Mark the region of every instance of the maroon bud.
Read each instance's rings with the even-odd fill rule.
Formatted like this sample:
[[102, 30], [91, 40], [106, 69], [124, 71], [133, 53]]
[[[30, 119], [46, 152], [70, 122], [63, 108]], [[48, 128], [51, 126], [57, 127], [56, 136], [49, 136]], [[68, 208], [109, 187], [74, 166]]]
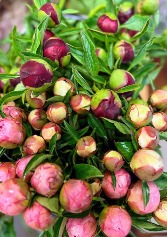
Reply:
[[133, 14], [134, 16], [134, 8], [133, 3], [128, 1], [124, 1], [124, 2], [120, 4], [120, 6], [118, 14], [118, 18], [120, 23], [122, 24], [126, 22]]
[[123, 63], [127, 63], [131, 61], [134, 57], [134, 48], [132, 44], [124, 40], [121, 40], [117, 42], [114, 46], [114, 55], [116, 59], [121, 59], [122, 64]]
[[28, 103], [32, 108], [37, 109], [41, 109], [44, 105], [46, 101], [46, 93], [44, 92], [37, 96], [33, 94], [33, 91], [28, 90], [26, 93], [26, 99]]
[[41, 109], [35, 109], [31, 111], [28, 116], [28, 121], [32, 127], [36, 130], [41, 130], [44, 125], [46, 124], [47, 120], [47, 116], [45, 111]]
[[76, 150], [78, 155], [84, 158], [86, 158], [90, 156], [90, 155], [95, 153], [96, 151], [96, 143], [94, 139], [90, 136], [87, 136], [80, 138], [76, 144]]
[[66, 78], [62, 77], [60, 78], [56, 81], [54, 85], [53, 92], [55, 96], [65, 96], [70, 89], [71, 94], [70, 92], [71, 96], [73, 93], [74, 95], [75, 89], [74, 85], [72, 81]]
[[112, 172], [114, 171], [118, 171], [124, 164], [124, 161], [122, 156], [119, 152], [112, 150], [107, 152], [106, 152], [103, 157], [102, 161], [105, 167]]
[[22, 82], [25, 87], [30, 89], [33, 90], [40, 91], [45, 89], [42, 88], [47, 87], [49, 86], [52, 81], [53, 75], [52, 70], [49, 64], [45, 61], [41, 59], [32, 59], [23, 64], [20, 69], [20, 77]]
[[[30, 155], [29, 156], [25, 156], [25, 157], [19, 159], [16, 163], [16, 175], [21, 179], [23, 179], [23, 174], [26, 167], [29, 162], [34, 156]], [[26, 182], [30, 182], [30, 180], [33, 174], [33, 172], [29, 172], [24, 178], [24, 179]]]
[[18, 121], [21, 122], [24, 120], [27, 120], [27, 116], [24, 111], [24, 110], [18, 107], [14, 106], [4, 105], [3, 108], [3, 113], [8, 117], [14, 118], [13, 119]]
[[156, 112], [158, 113], [154, 113], [153, 116], [152, 120], [152, 124], [155, 128], [157, 130], [161, 132], [166, 131], [167, 131], [167, 114], [163, 112]]
[[113, 14], [107, 13], [103, 15], [101, 15], [98, 19], [98, 20], [97, 24], [101, 31], [105, 32], [106, 33], [117, 33], [118, 29], [118, 27], [119, 23], [117, 17]]
[[48, 106], [46, 113], [48, 118], [51, 122], [57, 123], [59, 124], [63, 122], [63, 121], [67, 116], [67, 108], [65, 104], [61, 102], [58, 102], [54, 103]]
[[16, 168], [15, 164], [14, 164], [10, 162], [1, 162], [0, 165], [0, 182], [3, 182], [9, 179], [15, 178], [16, 176]]
[[102, 117], [110, 119], [116, 119], [120, 114], [122, 105], [118, 95], [114, 92], [108, 89], [101, 89], [95, 94], [93, 96], [91, 100], [91, 109], [95, 115], [99, 118], [103, 118]]
[[10, 85], [15, 88], [20, 82], [21, 82], [20, 77], [18, 77], [16, 78], [10, 79]]
[[62, 67], [67, 66], [71, 58], [70, 50], [68, 46], [62, 39], [54, 37], [51, 37], [44, 43], [43, 48], [43, 53], [44, 57], [46, 57], [50, 59], [60, 66]]
[[122, 27], [121, 32], [120, 38], [126, 41], [131, 41], [132, 37], [136, 35], [138, 32], [138, 31], [126, 29], [127, 28], [123, 28]]
[[162, 90], [162, 89], [160, 90], [155, 90], [152, 94], [150, 98], [150, 102], [152, 106], [158, 109], [160, 109], [164, 108], [167, 104], [167, 92], [166, 90]]
[[43, 127], [41, 131], [41, 134], [45, 141], [48, 142], [50, 141], [54, 134], [55, 135], [56, 133], [56, 140], [59, 140], [61, 137], [61, 131], [62, 133], [60, 126], [52, 122], [48, 122], [50, 123], [46, 123]]
[[44, 33], [43, 43], [45, 43], [45, 40], [46, 42], [49, 38], [54, 37], [54, 33], [51, 31], [47, 29]]
[[31, 155], [39, 153], [42, 153], [44, 150], [45, 152], [46, 146], [44, 139], [40, 136], [34, 135], [29, 137], [28, 137], [25, 142], [23, 146], [23, 150], [26, 156], [27, 155]]
[[70, 103], [71, 106], [74, 111], [79, 114], [84, 114], [88, 113], [90, 109], [90, 105], [91, 97], [87, 95], [83, 94], [79, 94], [75, 95], [71, 98]]

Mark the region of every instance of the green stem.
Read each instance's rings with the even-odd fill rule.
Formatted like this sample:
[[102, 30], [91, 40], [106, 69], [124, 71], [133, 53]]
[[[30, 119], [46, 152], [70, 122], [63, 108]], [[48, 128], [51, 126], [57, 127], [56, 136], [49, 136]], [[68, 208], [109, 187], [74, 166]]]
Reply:
[[63, 9], [65, 5], [67, 0], [60, 0], [58, 6], [59, 4], [59, 6], [63, 11]]
[[131, 230], [129, 234], [131, 237], [136, 237], [136, 236]]

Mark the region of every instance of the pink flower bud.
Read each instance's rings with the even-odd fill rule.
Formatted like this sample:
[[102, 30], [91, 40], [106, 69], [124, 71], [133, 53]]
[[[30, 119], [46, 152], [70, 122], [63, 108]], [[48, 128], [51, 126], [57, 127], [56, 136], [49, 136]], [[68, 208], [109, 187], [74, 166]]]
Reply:
[[71, 57], [70, 50], [68, 46], [62, 39], [54, 37], [51, 37], [44, 43], [43, 48], [43, 53], [44, 57], [46, 57], [53, 61], [60, 66], [63, 67], [69, 64]]
[[162, 226], [167, 228], [167, 213], [166, 215], [167, 211], [167, 198], [164, 199], [160, 201], [162, 202], [160, 202], [158, 207], [155, 211], [153, 216], [156, 221], [157, 222]]
[[[33, 157], [34, 156], [30, 155], [19, 159], [16, 163], [16, 175], [21, 179], [23, 179], [23, 174], [26, 167], [29, 162]], [[24, 180], [27, 182], [30, 182], [30, 180], [33, 174], [33, 172], [29, 172], [26, 176]]]
[[131, 229], [132, 224], [132, 220], [128, 212], [120, 206], [112, 205], [114, 206], [109, 206], [104, 208], [100, 214], [99, 219], [99, 223], [100, 227], [104, 234], [108, 237], [114, 237], [112, 236], [119, 237], [126, 237], [130, 231]]
[[113, 14], [107, 13], [103, 15], [101, 15], [98, 19], [98, 20], [97, 24], [101, 31], [105, 32], [106, 33], [117, 33], [118, 29], [118, 27], [119, 23], [117, 17]]
[[124, 40], [119, 40], [121, 41], [117, 41], [117, 42], [114, 46], [114, 55], [116, 59], [121, 59], [122, 64], [123, 63], [127, 63], [131, 61], [134, 57], [134, 48], [132, 44]]
[[106, 152], [103, 157], [102, 161], [104, 165], [109, 171], [114, 172], [112, 171], [117, 171], [124, 165], [124, 161], [122, 156], [119, 152], [112, 150], [107, 152]]
[[67, 108], [65, 104], [61, 102], [57, 102], [55, 103], [54, 103], [48, 106], [47, 111], [46, 110], [47, 117], [51, 122], [58, 123], [58, 124], [62, 123], [64, 119], [66, 119], [68, 111], [67, 112]]
[[61, 131], [62, 133], [60, 126], [52, 122], [48, 122], [50, 123], [45, 124], [42, 129], [41, 132], [42, 137], [43, 137], [46, 142], [49, 142], [53, 136], [54, 135], [56, 134], [56, 140], [59, 140], [61, 137]]
[[5, 118], [0, 118], [0, 146], [4, 148], [11, 149], [15, 148], [19, 146], [24, 142], [25, 136], [25, 130], [22, 124], [18, 121], [13, 119], [14, 118], [7, 117]]
[[85, 113], [89, 112], [90, 108], [90, 103], [91, 99], [90, 96], [83, 94], [76, 94], [78, 95], [74, 95], [71, 99], [70, 104], [72, 108], [76, 113], [81, 114], [87, 114]]
[[56, 216], [53, 214], [46, 208], [40, 204], [36, 201], [32, 204], [32, 206], [28, 208], [27, 208], [23, 214], [24, 222], [25, 220], [26, 225], [33, 229], [41, 231], [47, 230], [50, 227], [56, 222]]
[[47, 29], [44, 33], [43, 43], [45, 43], [45, 40], [46, 42], [49, 38], [54, 37], [54, 33], [51, 31]]
[[154, 113], [153, 116], [152, 120], [152, 124], [155, 128], [156, 130], [161, 131], [167, 131], [167, 114], [163, 112], [156, 112], [158, 113]]
[[105, 62], [107, 62], [107, 55], [106, 51], [102, 48], [98, 47], [97, 49], [96, 47], [96, 53], [97, 57], [104, 61]]
[[1, 162], [0, 165], [0, 182], [3, 182], [9, 179], [17, 177], [16, 176], [16, 168], [15, 164], [14, 164], [11, 162]]
[[124, 1], [120, 4], [120, 6], [118, 14], [118, 18], [121, 24], [125, 23], [133, 14], [134, 16], [134, 6], [132, 2]]
[[132, 105], [131, 105], [127, 113], [127, 117], [133, 125], [137, 128], [139, 128], [147, 125], [151, 122], [153, 114], [152, 116], [152, 108], [145, 105], [139, 104], [134, 104]]
[[96, 143], [94, 139], [90, 136], [86, 136], [81, 138], [80, 138], [76, 144], [76, 150], [78, 155], [84, 158], [89, 157], [90, 155], [95, 153], [96, 151]]
[[26, 93], [26, 99], [28, 103], [32, 108], [37, 109], [41, 109], [44, 105], [46, 101], [46, 93], [44, 92], [39, 95], [38, 96], [34, 95], [32, 91], [28, 90]]
[[162, 90], [157, 90], [153, 92], [150, 98], [150, 102], [152, 106], [158, 109], [160, 109], [164, 108], [167, 104], [167, 90], [164, 90], [160, 89]]
[[46, 145], [44, 140], [41, 136], [33, 135], [29, 137], [28, 137], [25, 142], [23, 146], [23, 150], [26, 156], [27, 155], [31, 155], [44, 152], [46, 148]]
[[17, 121], [22, 122], [22, 120], [27, 120], [27, 117], [23, 109], [20, 108], [15, 106], [4, 105], [3, 108], [3, 113], [8, 117], [10, 117]]
[[28, 185], [27, 184], [27, 183], [20, 179], [12, 178], [14, 179], [11, 179], [7, 180], [0, 184], [0, 212], [7, 215], [14, 216], [19, 214], [23, 212], [27, 207], [29, 203], [31, 194], [30, 195], [30, 190]]
[[60, 78], [56, 81], [54, 85], [53, 92], [55, 96], [65, 96], [70, 89], [71, 94], [70, 92], [71, 95], [75, 92], [75, 88], [73, 82], [66, 78], [62, 77]]
[[140, 149], [134, 154], [130, 163], [130, 166], [135, 175], [142, 180], [147, 181], [152, 181], [160, 177], [163, 172], [163, 161], [161, 157], [158, 153], [153, 150], [145, 149]]
[[146, 126], [141, 128], [137, 131], [136, 136], [137, 141], [140, 148], [145, 148], [154, 149], [158, 146], [159, 142], [159, 135], [156, 129], [150, 126]]
[[35, 171], [31, 179], [31, 184], [35, 191], [44, 196], [49, 197], [55, 195], [62, 185], [63, 183], [63, 174], [61, 168], [57, 164], [49, 163], [48, 162], [38, 166], [35, 170]]
[[158, 188], [154, 182], [149, 181], [147, 184], [149, 188], [150, 195], [149, 196], [149, 201], [147, 205], [145, 207], [144, 204], [142, 189], [142, 182], [143, 181], [139, 180], [128, 190], [127, 197], [127, 202], [131, 209], [136, 213], [142, 215], [148, 214], [154, 212], [157, 208], [160, 202], [160, 194]]
[[31, 111], [28, 116], [28, 121], [32, 127], [36, 130], [41, 130], [44, 125], [46, 124], [47, 120], [47, 116], [45, 111], [41, 109], [35, 109]]
[[114, 187], [111, 176], [111, 172], [107, 171], [104, 174], [104, 176], [102, 180], [102, 189], [105, 194], [110, 198], [114, 199], [118, 199], [125, 196], [131, 183], [131, 178], [128, 172], [124, 169], [120, 169], [120, 170], [114, 172], [116, 179], [116, 185], [115, 189]]
[[81, 218], [70, 218], [67, 220], [66, 227], [67, 232], [69, 237], [95, 237], [96, 234], [97, 224], [95, 217], [94, 218], [93, 214], [89, 214], [88, 216]]
[[120, 115], [121, 111], [122, 110], [120, 110], [122, 106], [121, 101], [118, 95], [114, 92], [108, 89], [102, 89], [93, 95], [93, 96], [91, 100], [91, 109], [95, 115], [99, 118], [106, 117], [104, 118], [115, 119]]
[[49, 85], [52, 81], [53, 75], [52, 70], [49, 64], [45, 61], [41, 59], [32, 59], [23, 64], [20, 69], [20, 77], [23, 84], [26, 88], [33, 90], [39, 91], [44, 90], [43, 88]]
[[64, 184], [60, 192], [60, 203], [63, 208], [67, 211], [73, 213], [80, 213], [86, 210], [90, 207], [92, 200], [93, 196], [91, 188], [88, 182], [83, 180], [71, 179], [64, 183]]
[[60, 7], [56, 4], [51, 3], [47, 3], [43, 5], [40, 9], [38, 13], [38, 18], [41, 22], [45, 19], [47, 15], [51, 15], [50, 16], [48, 23], [48, 27], [55, 27], [59, 25], [61, 20], [62, 15]]
[[141, 11], [143, 14], [152, 15], [159, 9], [159, 0], [141, 0]]

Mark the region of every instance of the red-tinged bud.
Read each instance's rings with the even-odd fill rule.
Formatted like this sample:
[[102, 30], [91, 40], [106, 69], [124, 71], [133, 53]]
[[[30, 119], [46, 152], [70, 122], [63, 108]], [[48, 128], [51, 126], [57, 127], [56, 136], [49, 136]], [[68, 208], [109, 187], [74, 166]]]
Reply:
[[154, 107], [158, 109], [161, 109], [165, 107], [167, 104], [167, 90], [157, 90], [153, 92], [150, 98], [150, 102], [153, 108]]
[[43, 53], [44, 57], [46, 57], [53, 61], [55, 61], [56, 64], [62, 67], [63, 67], [69, 64], [71, 57], [70, 50], [68, 46], [62, 39], [54, 37], [51, 37], [44, 43], [43, 48]]
[[98, 19], [98, 20], [97, 24], [101, 31], [107, 33], [117, 33], [119, 24], [119, 22], [117, 18], [114, 14], [107, 13], [103, 15], [101, 15]]
[[60, 78], [56, 81], [54, 85], [53, 92], [55, 96], [65, 96], [70, 89], [71, 94], [70, 92], [71, 96], [73, 93], [74, 95], [75, 89], [73, 82], [66, 78], [62, 77]]
[[93, 96], [91, 100], [91, 109], [95, 115], [99, 118], [103, 118], [102, 117], [110, 119], [115, 119], [120, 115], [122, 106], [121, 101], [118, 95], [114, 92], [108, 89], [101, 89], [95, 94]]
[[53, 73], [51, 68], [49, 64], [45, 61], [41, 59], [31, 59], [22, 65], [20, 69], [20, 78], [24, 86], [29, 89], [35, 91], [43, 91], [51, 84], [53, 76]]
[[156, 130], [161, 131], [159, 132], [166, 131], [167, 131], [167, 114], [163, 112], [158, 112], [153, 114], [152, 123]]
[[4, 214], [11, 216], [15, 216], [22, 213], [27, 207], [29, 203], [31, 196], [30, 190], [28, 185], [27, 184], [27, 183], [20, 179], [12, 178], [14, 179], [11, 179], [7, 180], [0, 184], [0, 212], [2, 212]]
[[95, 153], [96, 151], [96, 141], [90, 136], [86, 136], [81, 138], [80, 138], [76, 144], [76, 150], [78, 155], [84, 158], [86, 158], [90, 156], [90, 155]]
[[159, 135], [156, 129], [150, 126], [146, 126], [141, 128], [136, 132], [136, 139], [140, 148], [145, 148], [154, 149], [158, 146], [159, 142]]
[[61, 131], [62, 133], [60, 126], [52, 122], [48, 122], [50, 123], [45, 124], [42, 129], [41, 132], [42, 137], [43, 137], [46, 142], [49, 142], [53, 136], [54, 135], [56, 134], [56, 140], [59, 140], [61, 137]]
[[167, 198], [166, 198], [162, 200], [161, 201], [158, 207], [155, 211], [153, 216], [157, 223], [166, 228], [167, 228], [167, 213], [166, 215], [167, 211]]
[[142, 188], [142, 182], [143, 181], [139, 180], [128, 190], [127, 197], [127, 202], [131, 209], [136, 213], [142, 215], [148, 214], [154, 212], [157, 208], [160, 202], [160, 193], [158, 188], [154, 182], [149, 181], [147, 184], [149, 188], [149, 200], [147, 205], [145, 206], [144, 204]]
[[102, 189], [106, 196], [112, 199], [118, 199], [125, 196], [131, 183], [131, 178], [129, 173], [124, 169], [120, 169], [120, 170], [114, 172], [116, 180], [116, 186], [115, 188], [112, 180], [111, 173], [112, 172], [106, 171], [104, 174], [104, 176], [102, 180]]
[[16, 177], [16, 165], [11, 162], [1, 162], [0, 165], [0, 182], [4, 182], [5, 181]]
[[21, 122], [24, 120], [27, 120], [27, 116], [24, 111], [24, 110], [16, 106], [14, 106], [4, 105], [3, 108], [3, 113], [8, 117], [14, 118], [13, 119], [18, 121]]
[[4, 87], [4, 83], [0, 80], [0, 92], [3, 92]]
[[40, 204], [36, 201], [30, 206], [32, 207], [27, 208], [23, 214], [24, 222], [25, 220], [26, 225], [33, 229], [40, 231], [43, 231], [49, 229], [54, 223], [55, 225], [56, 220], [56, 216], [49, 210]]
[[121, 40], [117, 42], [114, 46], [114, 55], [116, 59], [121, 59], [122, 64], [123, 63], [127, 63], [131, 61], [134, 57], [134, 48], [132, 44], [124, 40]]
[[28, 137], [25, 142], [23, 146], [23, 151], [25, 155], [31, 155], [44, 152], [46, 148], [46, 145], [44, 140], [41, 136], [33, 135], [29, 137]]
[[10, 85], [15, 88], [21, 81], [20, 77], [15, 78], [11, 79], [10, 80]]
[[148, 15], [153, 15], [159, 8], [159, 0], [141, 0], [141, 13]]
[[93, 214], [89, 214], [88, 216], [81, 218], [69, 218], [67, 221], [66, 226], [66, 230], [68, 234], [69, 237], [95, 237], [96, 234], [97, 224], [95, 217], [94, 218]]
[[0, 146], [4, 148], [11, 149], [13, 149], [19, 146], [24, 142], [25, 136], [25, 130], [22, 124], [18, 121], [13, 119], [14, 118], [7, 117], [5, 118], [0, 118]]
[[125, 28], [122, 28], [120, 38], [123, 40], [128, 41], [128, 42], [132, 40], [132, 37], [136, 35], [138, 32], [138, 31], [133, 30], [129, 30]]
[[60, 7], [56, 4], [51, 3], [47, 3], [43, 5], [39, 10], [38, 14], [38, 18], [41, 22], [45, 19], [48, 14], [50, 17], [48, 21], [48, 25], [46, 26], [53, 28], [51, 27], [56, 27], [60, 24], [61, 20], [62, 14]]
[[68, 116], [67, 112], [68, 114], [67, 108], [65, 104], [61, 102], [58, 102], [54, 103], [48, 106], [47, 111], [46, 110], [47, 117], [50, 121], [58, 124], [62, 123], [65, 118], [66, 120], [67, 114]]
[[101, 188], [101, 180], [97, 178], [96, 178], [93, 183], [90, 184], [93, 194], [93, 196], [99, 196], [99, 194], [100, 194], [102, 189]]
[[41, 109], [35, 109], [31, 111], [28, 116], [28, 121], [32, 127], [36, 130], [41, 130], [43, 126], [47, 123], [47, 116], [45, 111]]
[[[16, 163], [16, 175], [21, 179], [23, 179], [23, 174], [26, 167], [29, 162], [34, 156], [30, 155], [29, 156], [25, 156], [25, 157], [19, 159]], [[24, 178], [24, 179], [26, 182], [30, 182], [30, 180], [33, 174], [33, 172], [29, 172]]]
[[133, 14], [134, 16], [134, 6], [132, 2], [126, 1], [122, 1], [124, 2], [120, 4], [120, 6], [118, 14], [118, 18], [120, 23], [122, 24], [126, 22]]
[[140, 149], [134, 154], [130, 163], [130, 166], [135, 175], [140, 179], [144, 181], [152, 181], [160, 177], [163, 172], [163, 167], [164, 169], [163, 162], [163, 161], [161, 157], [158, 153], [153, 150], [147, 149]]
[[73, 213], [80, 213], [87, 210], [90, 206], [92, 201], [93, 195], [92, 190], [88, 182], [84, 180], [71, 179], [64, 183], [64, 184], [60, 192], [60, 203], [63, 208], [67, 211]]
[[151, 121], [153, 116], [152, 112], [152, 108], [148, 106], [140, 104], [134, 104], [132, 105], [131, 105], [127, 113], [127, 120], [128, 118], [130, 122], [137, 128], [138, 128], [148, 125]]
[[46, 42], [49, 38], [54, 37], [54, 33], [51, 31], [47, 29], [44, 33], [43, 43], [45, 43], [45, 40]]
[[107, 55], [106, 51], [102, 48], [98, 47], [97, 49], [96, 47], [96, 56], [105, 62], [107, 62]]
[[112, 150], [107, 152], [106, 152], [103, 157], [102, 161], [104, 165], [108, 170], [112, 172], [117, 171], [124, 165], [124, 161], [122, 156], [119, 152]]
[[90, 109], [90, 105], [91, 97], [87, 95], [83, 94], [79, 94], [75, 95], [71, 98], [70, 103], [71, 106], [74, 111], [78, 114], [84, 114], [88, 113]]
[[130, 231], [131, 229], [132, 224], [132, 220], [128, 212], [120, 206], [114, 205], [113, 206], [109, 206], [104, 208], [100, 214], [99, 219], [99, 224], [102, 231], [106, 236], [111, 237], [115, 236], [116, 237], [126, 237]]
[[31, 185], [37, 193], [41, 194], [42, 195], [48, 197], [55, 195], [62, 185], [63, 183], [63, 176], [62, 169], [57, 164], [49, 163], [48, 162], [38, 166], [35, 170], [35, 171], [31, 179]]
[[28, 103], [32, 108], [37, 109], [41, 109], [44, 105], [46, 101], [46, 93], [44, 92], [39, 95], [38, 96], [34, 95], [33, 91], [28, 90], [26, 93], [26, 99]]

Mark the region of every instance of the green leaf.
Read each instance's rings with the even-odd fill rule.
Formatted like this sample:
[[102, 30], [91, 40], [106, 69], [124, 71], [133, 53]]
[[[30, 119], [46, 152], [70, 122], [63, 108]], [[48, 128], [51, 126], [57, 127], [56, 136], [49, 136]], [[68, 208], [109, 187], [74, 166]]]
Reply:
[[74, 14], [79, 13], [79, 11], [74, 9], [66, 9], [62, 11], [62, 14]]
[[150, 190], [148, 185], [146, 181], [142, 181], [142, 193], [143, 197], [144, 207], [146, 207], [149, 201], [150, 197]]
[[42, 196], [37, 197], [36, 201], [42, 205], [43, 206], [50, 210], [50, 211], [58, 214], [59, 212], [59, 198], [57, 195], [49, 198]]
[[167, 140], [167, 132], [159, 132], [159, 136], [160, 140]]
[[103, 84], [105, 87], [106, 83], [106, 79], [105, 81], [104, 77], [98, 75], [90, 78], [94, 79], [92, 80], [98, 83]]
[[144, 16], [137, 14], [133, 15], [133, 16], [129, 18], [129, 20], [125, 22], [125, 23], [120, 26], [122, 28], [126, 28], [130, 30], [134, 30], [139, 31], [141, 32], [146, 25], [147, 21], [148, 23], [149, 18], [148, 16]]
[[33, 0], [34, 4], [38, 9], [42, 7], [40, 6], [43, 6], [46, 2], [47, 4], [48, 0]]
[[152, 231], [158, 231], [167, 230], [167, 228], [165, 228], [159, 225], [152, 223], [148, 221], [147, 221], [132, 219], [132, 225], [138, 229]]
[[61, 217], [59, 217], [58, 220], [57, 220], [55, 225], [54, 226], [54, 236], [52, 237], [62, 237], [63, 235], [64, 230], [67, 220], [67, 218]]
[[32, 128], [30, 124], [26, 122], [23, 122], [23, 125], [26, 131], [26, 133], [27, 137], [33, 136], [32, 135]]
[[69, 125], [64, 119], [64, 122], [65, 128], [68, 134], [77, 142], [78, 141], [79, 137], [77, 133], [71, 125]]
[[133, 39], [133, 41], [137, 39], [142, 37], [146, 32], [148, 28], [150, 22], [150, 18], [148, 18], [148, 21], [147, 19], [146, 23], [140, 32], [139, 32], [132, 37], [131, 42]]
[[106, 12], [109, 12], [113, 14], [116, 14], [115, 4], [114, 4], [113, 0], [106, 0]]
[[115, 145], [118, 151], [119, 152], [121, 153], [123, 157], [128, 161], [126, 162], [130, 162], [134, 153], [135, 153], [135, 151], [132, 143], [130, 142], [124, 141], [126, 142], [115, 142]]
[[43, 154], [38, 154], [33, 157], [28, 163], [24, 171], [23, 176], [24, 177], [31, 171], [35, 168], [45, 160], [47, 159], [51, 159], [52, 155], [46, 154], [41, 153]]
[[125, 124], [118, 122], [114, 120], [106, 119], [108, 118], [102, 118], [105, 120], [113, 124], [114, 124], [114, 125], [121, 133], [126, 134], [130, 134], [130, 130]]
[[142, 86], [138, 84], [133, 84], [131, 85], [130, 85], [123, 87], [115, 92], [119, 93], [123, 93], [137, 90]]
[[158, 179], [154, 180], [155, 184], [159, 187], [157, 188], [164, 190], [162, 189], [167, 189], [167, 173], [165, 172], [163, 172], [163, 173]]
[[71, 36], [73, 36], [80, 33], [81, 29], [82, 28], [76, 28], [70, 27], [72, 28], [64, 29], [62, 32], [58, 33], [59, 38], [60, 37]]
[[38, 48], [39, 48], [41, 41], [41, 34], [38, 28], [36, 28], [33, 36], [32, 44], [31, 49], [31, 53], [36, 53]]
[[96, 49], [94, 44], [86, 31], [82, 31], [84, 32], [81, 32], [81, 40], [83, 48], [84, 54], [83, 53], [85, 65], [89, 71], [92, 76], [96, 76], [98, 74], [99, 68], [99, 64], [98, 59], [96, 55]]
[[167, 189], [162, 189], [164, 190], [160, 190], [160, 198], [163, 199], [167, 197]]
[[93, 166], [88, 164], [76, 164], [74, 167], [75, 176], [76, 178], [85, 180], [86, 179], [95, 178], [97, 177], [102, 178], [103, 176], [103, 175], [100, 170]]
[[5, 103], [16, 100], [17, 99], [21, 98], [23, 94], [25, 91], [26, 90], [22, 91], [12, 91], [3, 96], [0, 100], [0, 106], [1, 106]]
[[112, 69], [114, 65], [114, 61], [113, 48], [113, 44], [110, 44], [109, 50], [108, 61], [108, 65], [110, 69]]
[[6, 74], [0, 73], [0, 79], [6, 80], [7, 79], [17, 78], [19, 75], [17, 74]]
[[72, 213], [64, 211], [63, 211], [62, 215], [65, 217], [70, 218], [82, 218], [88, 216], [88, 215], [91, 211], [91, 208], [89, 208], [89, 209], [81, 213]]
[[16, 237], [16, 233], [14, 228], [13, 217], [5, 215], [2, 215], [1, 213], [0, 220], [0, 236], [3, 237]]
[[116, 177], [114, 172], [111, 172], [112, 186], [113, 184], [114, 191], [116, 187]]
[[70, 49], [70, 51], [72, 55], [77, 61], [83, 65], [84, 65], [84, 62], [82, 50], [81, 52], [79, 49], [75, 48], [71, 45], [69, 45]]
[[91, 128], [96, 130], [95, 131], [99, 136], [103, 138], [107, 138], [107, 135], [105, 130], [102, 124], [92, 113], [88, 113], [88, 117], [87, 120], [90, 127], [93, 127]]
[[49, 152], [52, 156], [56, 147], [56, 142], [57, 134], [54, 134], [49, 142]]
[[78, 135], [80, 138], [84, 136], [88, 131], [89, 130], [89, 126], [88, 126], [84, 128], [78, 131], [77, 130]]

